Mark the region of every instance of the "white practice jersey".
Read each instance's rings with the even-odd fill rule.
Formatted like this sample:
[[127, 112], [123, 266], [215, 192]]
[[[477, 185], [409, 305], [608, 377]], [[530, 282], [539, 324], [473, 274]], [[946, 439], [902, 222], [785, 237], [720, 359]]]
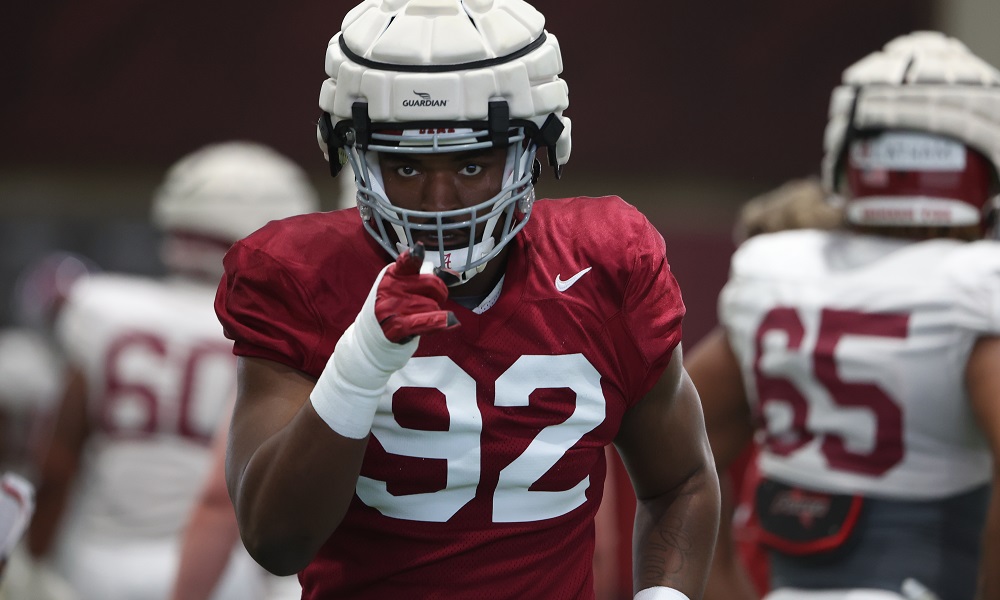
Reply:
[[88, 396], [91, 429], [72, 513], [77, 535], [126, 540], [175, 536], [183, 526], [210, 465], [209, 441], [220, 419], [226, 418], [235, 394], [235, 363], [231, 342], [225, 339], [213, 308], [215, 286], [181, 279], [163, 280], [104, 274], [90, 277], [75, 286], [60, 317], [58, 331], [69, 361], [83, 369], [89, 385]]
[[761, 470], [765, 476], [814, 489], [901, 499], [936, 499], [950, 496], [990, 481], [990, 451], [971, 411], [964, 384], [964, 369], [973, 344], [979, 336], [1000, 334], [1000, 243], [989, 241], [966, 243], [950, 240], [911, 242], [839, 232], [799, 230], [758, 236], [745, 242], [734, 255], [730, 278], [720, 297], [720, 317], [738, 358], [754, 414], [761, 420]]

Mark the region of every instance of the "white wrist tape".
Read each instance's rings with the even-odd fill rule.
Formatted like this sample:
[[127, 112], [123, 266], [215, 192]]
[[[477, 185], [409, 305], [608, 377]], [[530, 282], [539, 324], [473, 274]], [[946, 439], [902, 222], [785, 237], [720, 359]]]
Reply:
[[656, 586], [641, 590], [635, 595], [633, 600], [690, 600], [688, 596], [676, 589], [663, 586]]
[[347, 438], [362, 439], [369, 434], [379, 402], [384, 393], [389, 378], [407, 363], [417, 349], [419, 336], [404, 344], [396, 344], [387, 339], [376, 319], [374, 308], [376, 292], [385, 270], [384, 268], [377, 278], [356, 320], [343, 334], [310, 395], [310, 400], [317, 413], [334, 431]]

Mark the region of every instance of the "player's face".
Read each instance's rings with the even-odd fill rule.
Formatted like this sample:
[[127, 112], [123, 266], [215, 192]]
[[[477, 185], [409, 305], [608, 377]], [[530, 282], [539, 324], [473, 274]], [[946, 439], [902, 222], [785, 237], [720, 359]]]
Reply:
[[[498, 195], [502, 187], [507, 151], [503, 148], [470, 152], [431, 154], [400, 154], [382, 153], [379, 159], [386, 195], [393, 205], [410, 210], [437, 212], [471, 207], [487, 201]], [[467, 233], [463, 228], [446, 233], [444, 241], [447, 248], [458, 248], [470, 245]], [[428, 249], [437, 249], [437, 235], [433, 232], [416, 233], [416, 241], [422, 241]], [[477, 233], [481, 235], [482, 227]]]

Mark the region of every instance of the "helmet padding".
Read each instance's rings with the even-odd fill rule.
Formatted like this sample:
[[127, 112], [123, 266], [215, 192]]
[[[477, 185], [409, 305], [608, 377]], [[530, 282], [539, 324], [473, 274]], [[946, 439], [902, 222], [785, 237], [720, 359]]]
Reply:
[[824, 142], [822, 173], [824, 187], [833, 194], [838, 192], [845, 152], [851, 140], [859, 132], [889, 129], [917, 131], [942, 135], [958, 140], [985, 155], [995, 171], [1000, 172], [1000, 71], [975, 55], [960, 41], [937, 32], [921, 31], [895, 38], [882, 49], [867, 56], [844, 71], [843, 84], [833, 90]]

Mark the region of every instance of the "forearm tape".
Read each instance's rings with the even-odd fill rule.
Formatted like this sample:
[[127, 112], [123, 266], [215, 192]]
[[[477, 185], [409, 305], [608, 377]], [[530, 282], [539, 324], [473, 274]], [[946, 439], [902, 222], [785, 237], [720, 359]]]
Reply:
[[391, 375], [403, 367], [417, 349], [419, 336], [404, 344], [391, 343], [385, 336], [375, 317], [374, 307], [376, 292], [382, 278], [380, 274], [354, 323], [343, 334], [310, 395], [310, 400], [317, 413], [333, 430], [345, 437], [359, 439], [366, 437], [370, 431], [378, 405]]

